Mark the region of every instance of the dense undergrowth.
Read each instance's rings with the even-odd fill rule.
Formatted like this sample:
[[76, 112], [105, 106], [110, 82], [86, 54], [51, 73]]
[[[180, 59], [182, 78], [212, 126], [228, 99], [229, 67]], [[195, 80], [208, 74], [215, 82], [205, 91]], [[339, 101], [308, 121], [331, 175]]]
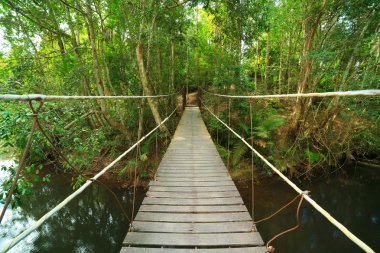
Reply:
[[[379, 163], [380, 140], [379, 122], [380, 116], [379, 111], [375, 109], [380, 107], [380, 101], [375, 98], [357, 98], [341, 98], [338, 106], [334, 106], [335, 99], [329, 98], [320, 99], [320, 98], [307, 99], [310, 107], [296, 132], [290, 125], [295, 99], [283, 100], [258, 100], [252, 101], [252, 139], [251, 134], [249, 100], [231, 99], [231, 125], [233, 129], [250, 143], [253, 139], [253, 146], [278, 168], [291, 176], [311, 178], [316, 175], [327, 175], [340, 169], [347, 163], [366, 160], [374, 164]], [[231, 169], [244, 178], [250, 175], [243, 172], [250, 169], [250, 161], [251, 153], [248, 147], [231, 133], [210, 114], [205, 109], [203, 115], [209, 130], [218, 146], [219, 152]], [[229, 115], [228, 100], [224, 98], [218, 98], [207, 96], [206, 105], [225, 122], [229, 122]], [[258, 174], [271, 174], [271, 169], [258, 158], [254, 157], [255, 169]]]
[[[40, 182], [49, 183], [51, 174], [72, 174], [72, 185], [73, 189], [80, 187], [88, 178], [95, 174], [135, 143], [137, 139], [139, 113], [135, 101], [129, 102], [119, 102], [128, 108], [125, 112], [125, 123], [129, 132], [121, 132], [105, 124], [94, 125], [87, 116], [89, 109], [87, 103], [71, 103], [67, 104], [46, 102], [38, 116], [42, 128], [47, 137], [38, 128], [33, 135], [31, 147], [28, 153], [25, 169], [22, 173], [13, 196], [12, 204], [17, 206], [21, 195], [30, 194], [31, 183]], [[26, 103], [0, 103], [0, 133], [1, 155], [13, 157], [15, 164], [10, 167], [3, 166], [1, 169], [10, 175], [1, 182], [0, 200], [4, 201], [13, 181], [17, 165], [20, 159], [30, 133], [32, 124], [31, 110]], [[138, 177], [137, 185], [143, 186], [147, 180], [153, 177], [158, 163], [170, 140], [170, 134], [158, 131], [151, 135], [136, 149], [121, 162], [116, 165], [111, 171], [101, 178], [101, 181], [127, 188], [133, 185], [134, 170], [137, 169]], [[156, 126], [152, 120], [150, 110], [145, 106], [143, 110], [143, 122], [142, 135], [146, 133]], [[177, 112], [166, 124], [170, 132], [173, 133], [181, 112]], [[175, 108], [174, 99], [173, 103], [168, 105], [170, 110]], [[47, 138], [51, 139], [53, 144], [49, 142]], [[166, 109], [161, 113], [166, 114]]]

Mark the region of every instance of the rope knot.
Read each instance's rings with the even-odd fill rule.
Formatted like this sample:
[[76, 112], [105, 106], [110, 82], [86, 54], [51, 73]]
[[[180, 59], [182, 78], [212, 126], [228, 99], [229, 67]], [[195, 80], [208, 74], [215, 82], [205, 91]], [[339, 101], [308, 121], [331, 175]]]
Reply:
[[137, 229], [133, 226], [132, 222], [129, 226], [129, 232], [135, 232], [136, 230]]
[[38, 113], [31, 113], [33, 114], [29, 114], [28, 117], [33, 118], [34, 118], [38, 117]]
[[309, 190], [304, 190], [306, 191], [302, 191], [301, 195], [305, 195], [309, 196], [310, 192]]
[[272, 246], [268, 246], [267, 249], [267, 253], [271, 253], [275, 252], [275, 248]]

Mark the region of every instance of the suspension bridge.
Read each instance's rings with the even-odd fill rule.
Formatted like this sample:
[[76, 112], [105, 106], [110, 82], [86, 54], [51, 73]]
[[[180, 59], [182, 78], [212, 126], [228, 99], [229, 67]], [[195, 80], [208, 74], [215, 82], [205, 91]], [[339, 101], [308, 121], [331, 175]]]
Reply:
[[[249, 143], [232, 129], [230, 125], [223, 121], [205, 105], [200, 95], [198, 101], [199, 107], [185, 107], [187, 94], [183, 93], [183, 115], [171, 142], [160, 164], [154, 179], [150, 184], [149, 190], [136, 216], [133, 211], [129, 230], [123, 242], [121, 252], [171, 252], [175, 253], [194, 252], [274, 252], [270, 243], [279, 236], [297, 228], [299, 224], [292, 228], [277, 235], [270, 240], [265, 245], [255, 225], [259, 221], [253, 221], [254, 213], [250, 214], [244, 204], [240, 195], [220, 157], [201, 117], [200, 107], [204, 108], [219, 122], [251, 149], [252, 153], [258, 157], [288, 184], [298, 195], [289, 204], [299, 199], [297, 215], [303, 200], [310, 204], [354, 243], [365, 252], [374, 252], [370, 247], [352, 233], [311, 198], [307, 191], [303, 191], [274, 166]], [[24, 231], [1, 246], [0, 252], [6, 252], [43, 224], [48, 219], [56, 213], [109, 170], [129, 153], [136, 148], [148, 137], [159, 129], [176, 112], [177, 106], [165, 119], [92, 178], [88, 178], [86, 182], [77, 190]], [[34, 131], [39, 126], [38, 113], [44, 101], [67, 100], [103, 99], [138, 99], [177, 96], [177, 94], [150, 96], [56, 96], [34, 95], [0, 95], [0, 100], [11, 101], [28, 101], [33, 111], [33, 124], [29, 139], [31, 139]], [[253, 99], [291, 97], [366, 96], [380, 96], [380, 90], [365, 90], [359, 91], [274, 95], [256, 96], [233, 96], [217, 94], [204, 91], [211, 95], [228, 98]], [[31, 104], [33, 100], [40, 101], [40, 106], [35, 110]], [[16, 172], [15, 182], [16, 182], [21, 169]], [[9, 200], [12, 193], [12, 189], [8, 196]], [[20, 161], [20, 169], [24, 161]], [[199, 89], [198, 94], [203, 94]], [[27, 144], [25, 154], [28, 148]]]

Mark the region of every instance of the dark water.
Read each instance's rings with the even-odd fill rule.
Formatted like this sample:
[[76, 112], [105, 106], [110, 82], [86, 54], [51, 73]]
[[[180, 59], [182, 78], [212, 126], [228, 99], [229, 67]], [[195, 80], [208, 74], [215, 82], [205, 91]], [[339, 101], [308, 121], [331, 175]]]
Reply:
[[[122, 242], [127, 232], [129, 224], [128, 219], [123, 216], [119, 206], [110, 193], [101, 186], [95, 184], [87, 189], [80, 195], [47, 221], [37, 230], [28, 236], [9, 252], [44, 252], [65, 253], [76, 252], [80, 253], [85, 252], [97, 252], [101, 253], [106, 252], [119, 252], [121, 247]], [[15, 210], [8, 209], [5, 220], [0, 228], [0, 246], [5, 240], [17, 235], [70, 194], [72, 190], [70, 186], [70, 182], [65, 178], [59, 178], [57, 177], [53, 179], [51, 184], [42, 184], [34, 185], [32, 194], [24, 198], [21, 206]], [[132, 197], [130, 191], [112, 188], [125, 208], [126, 212], [130, 217], [132, 204], [131, 203]], [[140, 205], [145, 193], [140, 191], [138, 194], [137, 204]]]
[[[129, 222], [123, 215], [111, 194], [102, 187], [95, 184], [85, 191], [68, 205], [14, 248], [11, 252], [55, 252], [59, 253], [82, 252], [119, 252], [123, 240], [127, 232]], [[380, 182], [361, 180], [339, 176], [313, 182], [312, 184], [298, 183], [304, 189], [311, 190], [313, 198], [353, 232], [372, 247], [375, 251], [380, 252]], [[301, 226], [298, 230], [282, 237], [275, 241], [272, 245], [276, 247], [276, 252], [302, 253], [309, 252], [341, 252], [350, 253], [362, 251], [349, 240], [308, 204], [304, 203], [300, 212]], [[7, 212], [7, 217], [0, 229], [0, 244], [5, 240], [18, 234], [71, 193], [70, 183], [67, 178], [57, 177], [49, 184], [43, 184], [35, 185], [33, 194], [24, 198], [22, 206], [18, 208]], [[271, 180], [256, 186], [256, 219], [266, 216], [294, 197], [295, 193], [286, 185], [280, 181]], [[278, 216], [258, 226], [264, 241], [268, 241], [272, 236], [295, 224], [295, 204]], [[132, 197], [129, 191], [112, 188], [130, 215]], [[250, 200], [251, 189], [243, 184], [237, 184], [249, 209], [251, 205]], [[137, 203], [141, 203], [145, 193], [139, 191]]]
[[[322, 179], [308, 183], [297, 183], [302, 189], [311, 191], [311, 197], [357, 236], [371, 247], [376, 252], [380, 252], [380, 181], [374, 181], [349, 177], [335, 176], [328, 179]], [[277, 252], [301, 253], [310, 252], [339, 252], [350, 253], [363, 252], [341, 232], [329, 222], [307, 202], [303, 202], [300, 212], [300, 227], [295, 231], [285, 235], [272, 243]], [[255, 209], [256, 221], [271, 214], [296, 196], [295, 192], [287, 185], [281, 181], [270, 180], [255, 187]], [[298, 202], [275, 217], [258, 225], [259, 230], [265, 242], [269, 240], [275, 235], [296, 224], [296, 207]], [[246, 184], [238, 183], [238, 187], [249, 210], [251, 210], [251, 188]]]

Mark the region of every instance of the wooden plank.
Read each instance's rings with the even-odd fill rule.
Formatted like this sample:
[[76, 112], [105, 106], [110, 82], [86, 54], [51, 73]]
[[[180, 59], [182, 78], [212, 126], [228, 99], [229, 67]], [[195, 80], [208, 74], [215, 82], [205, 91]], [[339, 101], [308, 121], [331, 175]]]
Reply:
[[207, 177], [191, 178], [187, 178], [169, 177], [159, 177], [157, 176], [154, 181], [169, 182], [210, 182], [229, 181], [232, 180], [229, 175], [225, 175], [227, 176], [215, 177]]
[[226, 247], [231, 246], [262, 246], [263, 242], [258, 232], [234, 233], [221, 233], [199, 234], [187, 234], [165, 233], [149, 233], [129, 232], [124, 240], [123, 245], [148, 245], [161, 246], [159, 245], [172, 246], [193, 247], [206, 246], [210, 247], [217, 246], [222, 246]]
[[177, 178], [189, 177], [193, 178], [200, 177], [218, 177], [223, 176], [221, 177], [228, 175], [228, 173], [227, 172], [215, 173], [205, 173], [201, 175], [195, 172], [191, 173], [192, 172], [182, 174], [174, 173], [176, 172], [170, 173], [164, 173], [158, 172], [157, 175], [159, 177], [179, 177]]
[[159, 168], [158, 167], [157, 171], [165, 170], [184, 171], [199, 171], [204, 170], [202, 171], [209, 170], [220, 171], [227, 172], [227, 169], [223, 166], [164, 166]]
[[236, 191], [237, 188], [234, 186], [220, 186], [200, 187], [196, 187], [198, 186], [192, 187], [172, 187], [156, 186], [152, 186], [151, 185], [150, 190], [155, 191], [165, 191], [170, 192], [168, 191], [181, 192], [221, 192]]
[[149, 185], [152, 186], [157, 186], [176, 187], [187, 187], [191, 186], [195, 187], [197, 186], [201, 187], [212, 186], [234, 186], [234, 183], [231, 181], [227, 181], [203, 182], [173, 182], [155, 181], [151, 181]]
[[161, 169], [157, 172], [162, 173], [166, 173], [171, 174], [169, 173], [176, 174], [190, 174], [188, 173], [195, 174], [205, 174], [222, 173], [227, 174], [227, 172], [224, 168], [224, 170], [220, 169], [188, 169], [184, 170], [178, 169]]
[[226, 212], [247, 212], [247, 208], [243, 205], [242, 204], [234, 205], [221, 205], [223, 206], [217, 205], [180, 205], [182, 206], [174, 205], [146, 205], [143, 203], [140, 207], [139, 212], [158, 212], [181, 213], [216, 213], [221, 212], [219, 213]]
[[253, 225], [253, 221], [222, 222], [218, 223], [192, 223], [160, 222], [155, 222], [137, 221], [137, 220], [132, 223], [137, 232], [150, 232], [173, 233], [218, 233], [227, 232], [231, 233], [240, 232], [248, 232], [252, 231]]
[[265, 253], [267, 252], [266, 247], [262, 247], [259, 246], [255, 247], [228, 248], [206, 249], [191, 249], [169, 248], [155, 248], [135, 247], [123, 247], [120, 252], [121, 253]]
[[143, 200], [143, 204], [148, 205], [228, 205], [243, 204], [243, 200], [239, 197], [221, 198], [211, 198], [207, 199], [203, 198], [199, 199], [187, 199], [165, 198], [153, 198], [147, 197]]
[[158, 198], [215, 198], [234, 197], [240, 197], [240, 195], [238, 191], [223, 192], [158, 192], [150, 191], [147, 193], [147, 197]]
[[142, 212], [139, 212], [135, 218], [135, 220], [142, 221], [170, 222], [175, 222], [179, 223], [188, 222], [206, 222], [210, 223], [215, 222], [229, 222], [246, 221], [250, 221], [251, 217], [248, 212], [226, 213], [213, 213], [189, 214], [179, 213], [175, 214], [171, 213]]
[[210, 166], [214, 166], [216, 165], [221, 166], [225, 166], [223, 162], [221, 161], [199, 161], [185, 160], [179, 161], [181, 160], [173, 160], [165, 159], [159, 164], [163, 166], [168, 165], [179, 165], [196, 166], [203, 165]]
[[216, 198], [235, 197], [240, 197], [240, 195], [238, 191], [223, 192], [158, 192], [150, 191], [147, 193], [147, 197], [158, 198]]

